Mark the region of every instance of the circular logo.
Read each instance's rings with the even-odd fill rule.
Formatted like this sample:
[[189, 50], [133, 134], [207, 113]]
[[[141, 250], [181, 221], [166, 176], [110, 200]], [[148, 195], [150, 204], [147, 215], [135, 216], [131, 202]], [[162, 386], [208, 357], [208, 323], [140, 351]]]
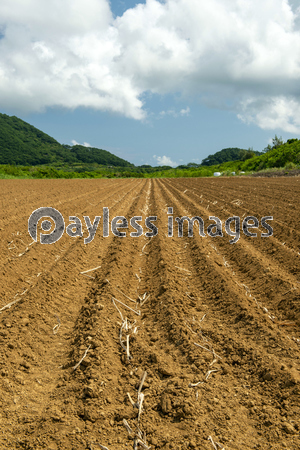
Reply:
[[28, 230], [31, 236], [36, 243], [37, 241], [37, 228], [38, 222], [42, 219], [44, 219], [41, 225], [43, 231], [50, 231], [51, 227], [51, 222], [47, 219], [50, 218], [54, 221], [55, 225], [55, 229], [51, 233], [47, 234], [40, 233], [40, 244], [51, 244], [56, 242], [60, 239], [64, 232], [65, 225], [63, 217], [59, 211], [53, 208], [49, 207], [42, 207], [37, 209], [33, 212], [29, 218], [28, 223]]

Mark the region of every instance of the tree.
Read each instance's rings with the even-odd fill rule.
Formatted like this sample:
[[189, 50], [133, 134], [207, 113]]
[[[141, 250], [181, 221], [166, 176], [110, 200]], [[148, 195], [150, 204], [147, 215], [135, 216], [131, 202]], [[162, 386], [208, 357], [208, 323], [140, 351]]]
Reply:
[[275, 138], [272, 139], [273, 144], [273, 148], [277, 148], [284, 144], [284, 141], [283, 141], [281, 136], [279, 139], [275, 133]]
[[199, 167], [199, 164], [191, 162], [187, 164], [187, 167], [192, 168], [190, 167], [197, 168]]
[[268, 146], [262, 151], [265, 153], [277, 148], [283, 145], [284, 144], [284, 140], [283, 142], [282, 137], [278, 138], [278, 137], [275, 133], [275, 137], [272, 140], [272, 147], [269, 143]]
[[244, 161], [253, 157], [257, 155], [256, 154], [254, 150], [253, 151], [253, 147], [249, 147], [248, 150], [242, 150], [241, 154], [241, 158], [239, 158], [243, 161]]

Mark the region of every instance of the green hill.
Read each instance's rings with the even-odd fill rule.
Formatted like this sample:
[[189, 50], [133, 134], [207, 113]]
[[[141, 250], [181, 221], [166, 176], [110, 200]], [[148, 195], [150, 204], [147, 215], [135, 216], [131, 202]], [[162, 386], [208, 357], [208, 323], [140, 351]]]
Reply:
[[85, 164], [89, 163], [94, 164], [122, 167], [134, 167], [134, 165], [123, 159], [116, 156], [105, 150], [77, 145], [76, 146], [62, 145], [54, 139], [33, 126], [14, 116], [10, 116], [0, 113], [0, 164], [12, 164], [28, 166], [42, 165]]
[[289, 166], [292, 168], [294, 165], [297, 166], [300, 164], [300, 140], [296, 139], [289, 139], [287, 142], [277, 147], [271, 149], [265, 153], [259, 156], [254, 157], [239, 164], [239, 169], [246, 171], [256, 171], [265, 169], [276, 168], [281, 168]]
[[219, 151], [212, 155], [210, 155], [202, 160], [201, 166], [211, 166], [224, 163], [230, 161], [245, 160], [257, 155], [261, 155], [261, 152], [254, 151], [251, 149], [246, 150], [238, 148], [226, 148]]

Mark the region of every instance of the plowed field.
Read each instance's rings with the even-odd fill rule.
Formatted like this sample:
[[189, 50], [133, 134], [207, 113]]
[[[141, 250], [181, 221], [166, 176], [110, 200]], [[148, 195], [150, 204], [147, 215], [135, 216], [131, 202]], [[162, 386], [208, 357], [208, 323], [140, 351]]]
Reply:
[[[1, 180], [0, 325], [0, 449], [94, 450], [157, 449], [245, 450], [250, 449], [300, 449], [300, 177], [284, 179], [256, 178], [129, 180]], [[28, 232], [28, 220], [32, 212], [41, 207], [57, 208], [68, 226], [70, 216], [77, 216], [83, 224], [83, 237], [71, 237], [65, 233], [56, 243], [49, 245], [34, 242]], [[272, 215], [273, 236], [261, 237], [267, 231], [260, 224], [255, 237], [246, 236], [242, 230], [238, 242], [229, 244], [233, 237], [225, 233], [224, 222], [231, 216], [260, 218]], [[103, 233], [103, 207], [109, 208], [109, 219], [123, 215], [129, 223], [125, 238]], [[176, 217], [202, 217], [205, 236], [200, 236], [198, 225], [194, 225], [194, 236], [188, 236], [187, 220], [183, 227], [183, 236], [178, 238]], [[86, 245], [83, 239], [89, 235], [83, 217], [102, 216], [94, 239]], [[215, 222], [209, 216], [219, 217], [223, 224], [223, 236], [211, 237], [206, 228]], [[130, 218], [142, 215], [143, 234], [138, 238], [129, 235], [136, 230], [130, 225]], [[156, 215], [157, 236], [147, 237], [145, 218]], [[168, 216], [173, 217], [174, 236], [168, 236]]]

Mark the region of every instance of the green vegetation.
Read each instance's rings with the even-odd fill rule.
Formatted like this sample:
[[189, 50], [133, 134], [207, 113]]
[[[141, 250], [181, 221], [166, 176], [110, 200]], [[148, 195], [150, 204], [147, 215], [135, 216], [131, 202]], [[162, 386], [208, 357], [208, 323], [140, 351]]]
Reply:
[[28, 166], [45, 165], [55, 166], [56, 165], [88, 164], [92, 163], [120, 167], [134, 167], [134, 165], [116, 156], [105, 150], [77, 145], [73, 146], [59, 144], [56, 140], [39, 130], [20, 119], [14, 116], [11, 117], [4, 114], [0, 114], [0, 164], [11, 164]]
[[274, 168], [284, 167], [288, 164], [293, 163], [296, 167], [300, 165], [300, 141], [297, 139], [289, 139], [286, 143], [276, 146], [262, 155], [257, 157], [254, 157], [244, 162], [241, 166], [240, 170], [249, 171], [257, 171], [265, 169]]
[[[244, 171], [247, 174], [273, 168], [285, 168], [288, 173], [288, 170], [300, 169], [300, 140], [296, 139], [290, 139], [285, 143], [278, 145], [278, 141], [276, 135], [271, 149], [264, 153], [250, 157], [244, 155], [243, 160], [231, 161], [224, 162], [224, 163], [211, 166], [205, 166], [201, 165], [196, 167], [187, 167], [181, 166], [178, 168], [161, 171], [151, 176], [172, 177], [200, 177], [213, 176], [213, 172], [221, 172], [223, 176], [232, 176], [233, 172], [237, 175]], [[248, 151], [253, 152], [250, 148]]]
[[104, 150], [77, 145], [73, 146], [59, 144], [56, 140], [39, 130], [18, 118], [0, 114], [0, 179], [7, 178], [115, 178], [133, 177], [138, 178], [175, 177], [206, 177], [213, 176], [214, 172], [220, 172], [224, 176], [231, 176], [243, 172], [247, 174], [262, 171], [273, 171], [279, 168], [284, 168], [283, 174], [300, 169], [300, 139], [289, 139], [286, 143], [276, 135], [272, 141], [272, 145], [268, 145], [261, 153], [250, 148], [248, 150], [236, 148], [227, 148], [205, 158], [201, 164], [191, 163], [174, 168], [167, 166], [153, 167], [149, 165], [136, 166]]
[[251, 158], [257, 155], [261, 155], [261, 152], [255, 151], [251, 148], [247, 150], [242, 149], [238, 148], [227, 148], [208, 156], [207, 158], [203, 159], [201, 165], [204, 166], [213, 166], [224, 163], [229, 161], [244, 160]]
[[[272, 147], [270, 144], [262, 151], [266, 153], [267, 152], [279, 147], [283, 145], [284, 143], [281, 136], [279, 139], [275, 133], [275, 137], [272, 140]], [[292, 139], [287, 142], [291, 141], [295, 141], [295, 139]]]

